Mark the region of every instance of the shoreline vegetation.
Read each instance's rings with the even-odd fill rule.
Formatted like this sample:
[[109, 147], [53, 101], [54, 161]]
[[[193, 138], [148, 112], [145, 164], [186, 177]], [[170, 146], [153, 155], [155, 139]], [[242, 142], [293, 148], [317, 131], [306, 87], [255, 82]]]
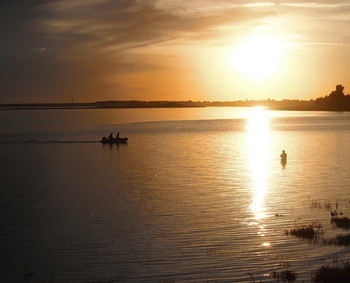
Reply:
[[173, 108], [196, 107], [265, 107], [274, 110], [286, 110], [309, 111], [350, 111], [350, 94], [344, 95], [344, 86], [340, 85], [337, 85], [335, 90], [324, 97], [320, 97], [314, 100], [293, 100], [289, 99], [277, 100], [273, 100], [269, 99], [265, 100], [214, 101], [194, 101], [190, 100], [186, 101], [142, 101], [138, 100], [122, 101], [115, 100], [111, 101], [101, 101], [85, 103], [32, 103], [0, 104], [0, 110], [47, 109], [102, 109], [125, 108]]

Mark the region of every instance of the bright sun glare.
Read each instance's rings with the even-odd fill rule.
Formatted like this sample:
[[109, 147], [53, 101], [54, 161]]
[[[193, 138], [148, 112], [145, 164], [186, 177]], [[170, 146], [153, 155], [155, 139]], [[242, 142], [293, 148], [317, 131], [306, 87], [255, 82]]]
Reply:
[[261, 81], [265, 79], [275, 72], [276, 72], [280, 64], [282, 51], [283, 47], [283, 43], [276, 37], [260, 36], [250, 38], [246, 41], [240, 44], [233, 50], [232, 57], [232, 63], [235, 69], [236, 69], [245, 75], [250, 79], [254, 81]]
[[249, 166], [249, 171], [251, 172], [252, 180], [252, 195], [253, 195], [251, 207], [256, 219], [262, 219], [266, 217], [264, 204], [265, 202], [265, 198], [268, 188], [268, 159], [270, 148], [270, 130], [269, 125], [270, 113], [264, 109], [256, 108], [247, 112], [247, 142]]

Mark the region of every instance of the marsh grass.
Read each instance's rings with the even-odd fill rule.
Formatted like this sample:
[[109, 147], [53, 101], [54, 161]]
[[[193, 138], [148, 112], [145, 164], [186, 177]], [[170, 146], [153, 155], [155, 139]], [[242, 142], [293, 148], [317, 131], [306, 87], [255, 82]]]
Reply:
[[[348, 246], [350, 245], [350, 234], [346, 234], [348, 235], [339, 235], [335, 237], [328, 239], [324, 239], [323, 242], [326, 245]], [[350, 219], [347, 217], [342, 217], [340, 218], [336, 217], [331, 219], [331, 223], [338, 228], [345, 230], [349, 230], [350, 228]]]
[[313, 278], [314, 283], [315, 282], [325, 282], [323, 283], [330, 282], [334, 283], [339, 282], [350, 282], [350, 267], [347, 263], [343, 268], [335, 267], [326, 267], [324, 266], [319, 269], [315, 274]]
[[290, 270], [284, 270], [280, 272], [273, 271], [272, 273], [271, 271], [270, 277], [274, 279], [281, 280], [284, 282], [292, 282], [296, 280], [297, 276], [298, 275], [294, 272]]
[[331, 223], [335, 225], [338, 229], [339, 228], [346, 230], [349, 230], [350, 228], [350, 218], [346, 217], [343, 217], [339, 218], [333, 218], [331, 219]]
[[298, 237], [298, 238], [316, 241], [323, 235], [322, 225], [320, 223], [310, 224], [309, 226], [303, 227], [303, 226], [289, 230], [285, 230], [285, 234], [288, 236], [290, 235]]
[[349, 246], [350, 244], [350, 234], [346, 234], [348, 235], [339, 235], [333, 238], [329, 239], [324, 239], [323, 242], [326, 245], [330, 245], [345, 246]]
[[313, 208], [325, 210], [330, 210], [334, 208], [335, 207], [337, 209], [339, 205], [338, 202], [335, 202], [334, 204], [329, 201], [319, 202], [321, 201], [312, 201], [311, 204], [311, 208]]
[[[339, 235], [329, 239], [325, 239], [321, 224], [312, 224], [310, 225], [297, 227], [293, 229], [284, 231], [287, 236], [291, 235], [303, 239], [316, 242], [322, 240], [324, 245], [350, 246], [350, 234], [344, 235]], [[342, 266], [337, 266], [331, 267], [327, 266], [323, 266], [314, 273], [312, 275], [312, 282], [330, 282], [334, 283], [339, 282], [350, 282], [350, 265], [348, 261], [342, 263]], [[350, 230], [350, 218], [344, 217], [342, 212], [338, 212], [339, 206], [338, 201], [334, 204], [329, 202], [319, 203], [321, 202], [312, 202], [312, 208], [324, 209], [330, 211], [331, 219], [330, 221], [334, 229]], [[281, 278], [279, 273], [274, 273], [277, 279]]]

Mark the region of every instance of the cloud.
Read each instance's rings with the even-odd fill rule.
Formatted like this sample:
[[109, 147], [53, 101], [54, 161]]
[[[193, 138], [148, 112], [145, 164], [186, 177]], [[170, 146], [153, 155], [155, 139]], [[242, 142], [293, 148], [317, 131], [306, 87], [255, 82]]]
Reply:
[[[265, 17], [270, 11], [257, 11], [253, 13], [233, 5], [228, 1], [194, 1], [197, 5], [191, 5], [186, 1], [177, 1], [177, 9], [172, 9], [175, 1], [131, 0], [103, 0], [99, 1], [81, 0], [57, 0], [53, 1], [35, 1], [29, 4], [24, 1], [14, 1], [6, 7], [8, 16], [4, 18], [6, 29], [3, 29], [7, 45], [2, 47], [7, 52], [6, 64], [11, 65], [12, 72], [6, 72], [2, 79], [6, 87], [8, 95], [24, 97], [39, 96], [39, 99], [47, 99], [51, 96], [70, 97], [74, 91], [86, 95], [94, 88], [99, 88], [99, 95], [110, 95], [112, 81], [117, 92], [122, 84], [118, 79], [126, 74], [142, 73], [164, 67], [161, 57], [178, 55], [173, 53], [163, 54], [150, 54], [147, 49], [156, 46], [163, 46], [167, 43], [180, 46], [201, 43], [206, 44], [211, 40], [216, 40], [219, 30], [214, 30], [221, 26], [236, 24]], [[43, 56], [37, 57], [33, 52], [38, 50]], [[22, 90], [16, 82], [21, 80]], [[103, 85], [107, 80], [111, 83]]]
[[306, 2], [302, 1], [300, 2], [287, 2], [279, 4], [282, 5], [292, 7], [314, 8], [333, 8], [331, 9], [338, 8], [343, 8], [350, 7], [350, 3], [338, 2], [339, 3], [332, 1], [324, 1], [310, 2]]
[[342, 1], [316, 1], [308, 3], [301, 1], [274, 1], [188, 0], [55, 0], [48, 1], [40, 0], [25, 1], [19, 0], [3, 1], [0, 12], [0, 31], [5, 42], [0, 47], [2, 64], [0, 81], [6, 91], [1, 94], [3, 99], [10, 96], [44, 99], [77, 95], [85, 96], [85, 100], [93, 99], [94, 95], [110, 98], [132, 97], [132, 89], [124, 86], [122, 79], [127, 74], [139, 74], [159, 70], [170, 71], [173, 61], [166, 59], [173, 56], [187, 56], [177, 50], [184, 52], [186, 45], [192, 53], [202, 46], [213, 46], [234, 43], [242, 32], [250, 32], [258, 27], [271, 26], [293, 36], [303, 42], [323, 42], [324, 32], [331, 37], [328, 42], [346, 42], [348, 34], [347, 30], [338, 40], [333, 25], [343, 24], [349, 12], [349, 3]]
[[[40, 25], [41, 30], [51, 37], [56, 39], [82, 42], [83, 39], [88, 42], [95, 41], [102, 46], [116, 45], [120, 44], [124, 47], [129, 44], [132, 48], [137, 42], [136, 46], [149, 44], [190, 34], [199, 34], [226, 24], [239, 24], [241, 21], [266, 17], [266, 11], [258, 11], [254, 12], [242, 9], [225, 1], [219, 1], [215, 3], [211, 1], [194, 1], [196, 5], [184, 4], [187, 2], [152, 1], [105, 1], [100, 2], [92, 1], [57, 1], [42, 6], [48, 13], [49, 17], [42, 19]], [[174, 2], [177, 3], [177, 8], [173, 10]]]

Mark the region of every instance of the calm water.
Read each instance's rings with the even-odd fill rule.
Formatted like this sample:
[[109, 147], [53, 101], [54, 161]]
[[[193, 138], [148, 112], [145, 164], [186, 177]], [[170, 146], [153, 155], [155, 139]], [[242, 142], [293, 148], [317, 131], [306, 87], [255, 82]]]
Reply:
[[[350, 154], [348, 148], [350, 137], [350, 113], [314, 112], [289, 112], [234, 108], [190, 108], [184, 109], [47, 110], [0, 111], [0, 147], [1, 167], [0, 216], [1, 279], [5, 282], [23, 282], [23, 262], [33, 270], [37, 281], [51, 279], [55, 282], [251, 282], [250, 273], [261, 282], [275, 282], [268, 275], [273, 271], [291, 269], [297, 273], [298, 281], [309, 282], [313, 271], [325, 264], [333, 265], [349, 258], [350, 249], [345, 247], [325, 247], [319, 243], [309, 243], [284, 234], [284, 230], [321, 221], [327, 238], [343, 232], [330, 227], [329, 209], [337, 208], [350, 217]], [[111, 131], [120, 131], [120, 135], [129, 137], [128, 145], [110, 146], [95, 142]], [[278, 159], [283, 148], [288, 153], [288, 163], [284, 168]]]

